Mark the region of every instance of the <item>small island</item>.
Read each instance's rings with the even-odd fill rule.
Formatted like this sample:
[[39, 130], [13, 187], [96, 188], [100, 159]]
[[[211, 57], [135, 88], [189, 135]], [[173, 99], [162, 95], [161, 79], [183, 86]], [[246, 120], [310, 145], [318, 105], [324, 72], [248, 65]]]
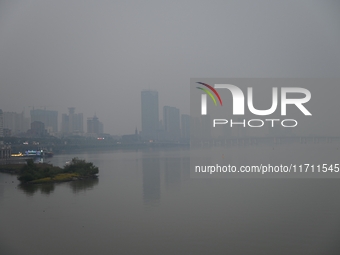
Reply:
[[90, 178], [96, 178], [99, 171], [97, 167], [93, 165], [93, 163], [82, 160], [77, 158], [73, 158], [71, 162], [63, 167], [63, 168], [51, 165], [52, 164], [35, 164], [32, 159], [27, 160], [27, 164], [24, 165], [18, 172], [18, 179], [22, 184], [27, 183], [50, 183], [71, 181], [80, 180]]

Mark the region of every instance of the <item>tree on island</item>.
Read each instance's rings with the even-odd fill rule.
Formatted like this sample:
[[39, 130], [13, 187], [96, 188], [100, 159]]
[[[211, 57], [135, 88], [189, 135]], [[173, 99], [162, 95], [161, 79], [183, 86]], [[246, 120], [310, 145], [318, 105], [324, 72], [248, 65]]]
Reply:
[[21, 183], [25, 183], [29, 182], [36, 183], [52, 182], [63, 181], [68, 181], [80, 178], [80, 179], [94, 176], [99, 173], [98, 167], [94, 166], [92, 162], [87, 162], [83, 160], [77, 158], [73, 158], [70, 164], [67, 165], [62, 168], [48, 164], [35, 164], [32, 159], [28, 159], [26, 164], [22, 167], [19, 173], [18, 179]]
[[49, 177], [52, 178], [62, 171], [62, 169], [48, 164], [43, 164], [39, 165], [34, 163], [33, 159], [28, 159], [26, 164], [20, 169], [18, 180], [24, 183], [27, 182], [35, 180]]
[[77, 158], [73, 158], [70, 164], [64, 166], [64, 173], [77, 173], [81, 176], [88, 176], [98, 174], [99, 170], [98, 171], [98, 167], [94, 166], [92, 162], [87, 162], [84, 160], [79, 159]]

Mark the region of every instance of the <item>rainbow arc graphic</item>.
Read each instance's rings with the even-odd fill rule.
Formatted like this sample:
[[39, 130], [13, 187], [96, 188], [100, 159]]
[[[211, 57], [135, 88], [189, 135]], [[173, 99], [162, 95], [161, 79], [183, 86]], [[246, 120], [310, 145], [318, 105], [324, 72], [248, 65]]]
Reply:
[[[219, 94], [215, 89], [216, 88], [214, 88], [208, 84], [200, 82], [195, 82], [202, 85], [206, 87], [209, 88], [207, 89], [205, 88], [197, 87], [197, 89], [203, 90], [206, 94], [210, 96], [210, 97], [214, 103], [216, 106], [217, 104], [216, 100], [215, 96], [214, 96], [215, 94], [218, 99], [221, 106], [222, 106], [222, 101]], [[214, 94], [214, 95], [212, 94], [211, 92], [215, 93]], [[209, 89], [211, 89], [209, 90], [208, 89]]]
[[219, 101], [219, 102], [222, 107], [222, 101], [218, 92], [213, 87], [208, 84], [200, 82], [197, 82], [197, 83], [206, 87], [207, 88], [197, 87], [196, 88], [201, 90], [205, 92], [206, 94], [202, 94], [201, 97], [201, 114], [203, 115], [207, 115], [207, 95], [211, 98], [215, 105], [217, 105], [217, 102], [215, 96], [216, 96]]

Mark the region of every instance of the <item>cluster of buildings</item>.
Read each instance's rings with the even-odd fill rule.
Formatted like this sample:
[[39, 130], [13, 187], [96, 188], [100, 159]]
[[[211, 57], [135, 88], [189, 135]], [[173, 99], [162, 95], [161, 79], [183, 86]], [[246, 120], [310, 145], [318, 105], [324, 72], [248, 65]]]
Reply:
[[30, 112], [30, 118], [25, 117], [23, 112], [19, 113], [13, 112], [5, 112], [0, 109], [0, 137], [18, 136], [25, 137], [42, 137], [50, 135], [57, 136], [82, 135], [93, 136], [97, 136], [104, 133], [103, 124], [95, 114], [93, 117], [87, 118], [87, 131], [85, 134], [84, 128], [83, 113], [75, 113], [75, 108], [70, 106], [68, 114], [62, 114], [61, 129], [58, 129], [58, 112], [44, 109], [32, 109]]
[[8, 136], [20, 134], [25, 132], [29, 129], [30, 123], [30, 122], [29, 118], [25, 118], [23, 112], [19, 113], [13, 112], [4, 112], [0, 109], [0, 137], [4, 136]]
[[141, 127], [142, 129], [140, 135], [142, 140], [147, 141], [154, 141], [177, 142], [181, 141], [184, 142], [188, 142], [190, 137], [190, 119], [189, 115], [185, 114], [180, 114], [180, 110], [173, 106], [164, 106], [162, 112], [163, 118], [161, 121], [159, 118], [159, 105], [158, 92], [153, 90], [143, 90], [141, 93]]
[[[44, 109], [31, 109], [29, 118], [24, 117], [24, 112], [20, 113], [12, 112], [4, 112], [0, 110], [0, 137], [16, 136], [27, 137], [42, 137], [51, 135], [59, 137], [75, 135], [95, 137], [100, 137], [104, 132], [103, 122], [100, 122], [96, 114], [92, 117], [88, 118], [86, 122], [87, 126], [86, 133], [84, 129], [84, 120], [83, 113], [77, 113], [74, 107], [68, 107], [68, 113], [61, 114], [61, 125], [58, 129], [58, 112]], [[122, 136], [122, 140], [128, 142], [144, 141], [151, 142], [189, 142], [190, 136], [190, 116], [187, 114], [180, 114], [180, 110], [173, 106], [164, 106], [161, 112], [159, 111], [159, 106], [158, 91], [150, 90], [143, 90], [141, 93], [141, 131], [138, 133], [137, 126], [134, 134]], [[160, 120], [160, 112], [162, 117]]]

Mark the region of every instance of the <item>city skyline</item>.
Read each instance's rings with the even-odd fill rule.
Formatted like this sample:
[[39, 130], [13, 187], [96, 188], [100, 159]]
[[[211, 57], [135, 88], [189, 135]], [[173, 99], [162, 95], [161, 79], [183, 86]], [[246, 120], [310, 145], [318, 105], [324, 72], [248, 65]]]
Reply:
[[[11, 136], [26, 133], [30, 128], [32, 123], [37, 121], [43, 123], [48, 134], [57, 135], [70, 135], [74, 134], [79, 135], [83, 135], [87, 133], [91, 133], [100, 134], [99, 130], [103, 130], [103, 122], [99, 122], [100, 124], [95, 128], [96, 132], [91, 132], [93, 124], [89, 124], [89, 119], [93, 120], [98, 117], [96, 113], [90, 117], [84, 117], [82, 112], [75, 113], [75, 107], [67, 107], [69, 113], [60, 113], [54, 110], [47, 110], [46, 107], [40, 108], [32, 107], [28, 118], [23, 110], [21, 113], [10, 111], [3, 111], [3, 122], [4, 124], [3, 129], [9, 129]], [[176, 120], [178, 128], [178, 131], [169, 131], [177, 133], [176, 135], [172, 134], [172, 138], [169, 140], [179, 140], [182, 136], [182, 115], [190, 115], [181, 113], [180, 109], [173, 106], [164, 105], [161, 110], [160, 108], [158, 98], [158, 90], [147, 90], [143, 89], [140, 94], [145, 96], [144, 104], [147, 104], [145, 111], [142, 110], [140, 115], [141, 122], [134, 127], [142, 133], [143, 127], [143, 114], [147, 116], [149, 115], [150, 109], [154, 109], [154, 115], [157, 116], [154, 121], [155, 122], [154, 127], [148, 134], [159, 132], [161, 128], [168, 132], [169, 125], [168, 123], [166, 110], [177, 109], [178, 111], [178, 120]], [[156, 136], [152, 138], [156, 140], [167, 140], [170, 138], [160, 133]], [[130, 134], [133, 130], [131, 129], [122, 134], [112, 133], [107, 134], [121, 136]], [[149, 126], [148, 121], [149, 117], [147, 117], [144, 125]], [[149, 103], [149, 99], [153, 98], [157, 101]], [[142, 109], [143, 107], [143, 99], [141, 98]], [[85, 131], [84, 125], [87, 127]], [[174, 127], [170, 127], [171, 130]], [[160, 134], [163, 137], [159, 137]], [[89, 131], [89, 126], [91, 130]]]

